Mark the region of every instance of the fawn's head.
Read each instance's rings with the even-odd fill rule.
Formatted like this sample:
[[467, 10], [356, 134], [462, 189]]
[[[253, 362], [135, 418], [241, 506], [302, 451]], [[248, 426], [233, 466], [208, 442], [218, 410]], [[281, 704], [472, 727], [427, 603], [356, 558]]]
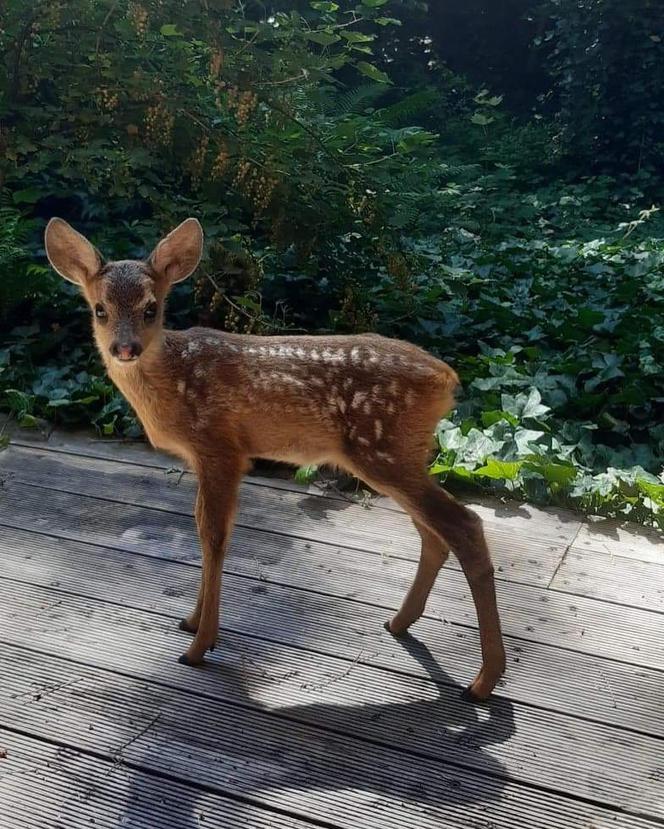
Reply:
[[160, 241], [147, 261], [125, 260], [105, 262], [97, 249], [83, 236], [62, 219], [51, 218], [45, 232], [45, 249], [51, 265], [64, 278], [79, 285], [93, 313], [93, 325], [95, 338], [102, 355], [123, 363], [135, 361], [148, 348], [162, 328], [164, 303], [171, 285], [188, 277], [196, 268], [202, 255], [203, 233], [199, 222], [192, 218], [186, 220]]

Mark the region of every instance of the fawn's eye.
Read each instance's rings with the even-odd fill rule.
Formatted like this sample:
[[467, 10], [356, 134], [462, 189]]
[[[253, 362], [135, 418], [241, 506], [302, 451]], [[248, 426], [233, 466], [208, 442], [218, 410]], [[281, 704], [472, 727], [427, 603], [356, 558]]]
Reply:
[[100, 320], [107, 320], [107, 313], [104, 308], [100, 303], [97, 303], [94, 310], [95, 317]]
[[144, 320], [147, 322], [152, 322], [155, 320], [157, 313], [157, 303], [151, 303], [144, 309]]

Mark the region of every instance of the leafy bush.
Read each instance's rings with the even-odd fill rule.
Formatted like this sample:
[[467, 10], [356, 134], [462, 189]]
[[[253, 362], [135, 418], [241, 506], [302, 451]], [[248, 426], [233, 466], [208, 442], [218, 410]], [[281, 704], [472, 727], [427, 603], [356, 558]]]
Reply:
[[[520, 50], [531, 27], [539, 33], [537, 88], [548, 71], [553, 83], [538, 114], [523, 115], [531, 85], [515, 88], [518, 76], [508, 59], [502, 65], [503, 91], [481, 86], [445, 66], [440, 26], [427, 35], [427, 16], [419, 0], [275, 2], [270, 5], [213, 0], [183, 4], [170, 0], [77, 0], [33, 5], [8, 0], [0, 41], [6, 71], [0, 79], [0, 266], [0, 405], [26, 426], [43, 416], [65, 424], [92, 423], [103, 434], [138, 434], [137, 421], [109, 384], [90, 342], [89, 319], [75, 288], [47, 271], [40, 239], [46, 217], [65, 214], [111, 257], [143, 256], [167, 228], [192, 213], [204, 223], [209, 246], [197, 278], [178, 286], [171, 299], [170, 319], [177, 328], [198, 322], [238, 331], [376, 331], [413, 340], [455, 364], [466, 391], [451, 419], [440, 424], [434, 473], [452, 482], [578, 505], [584, 509], [662, 525], [664, 521], [664, 430], [660, 415], [663, 392], [664, 219], [651, 198], [658, 188], [662, 99], [652, 92], [660, 75], [631, 63], [615, 95], [610, 45], [619, 34], [598, 3], [543, 3], [533, 20], [519, 27]], [[619, 15], [631, 53], [650, 61], [659, 47], [651, 16]], [[601, 28], [603, 57], [593, 50], [593, 20]], [[627, 125], [631, 119], [641, 130], [638, 148]], [[510, 3], [510, 14], [521, 15], [523, 2]], [[480, 33], [485, 40], [492, 29], [486, 19]], [[519, 100], [519, 115], [505, 106]]]

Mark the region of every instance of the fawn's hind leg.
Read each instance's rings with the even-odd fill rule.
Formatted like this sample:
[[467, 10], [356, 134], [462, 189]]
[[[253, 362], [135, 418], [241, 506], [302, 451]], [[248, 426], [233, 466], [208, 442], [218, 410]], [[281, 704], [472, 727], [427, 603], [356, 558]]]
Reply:
[[426, 603], [439, 571], [449, 556], [449, 547], [433, 532], [420, 522], [415, 520], [414, 524], [421, 537], [421, 552], [415, 578], [399, 610], [390, 622], [386, 623], [386, 628], [395, 635], [403, 634], [424, 612]]
[[506, 660], [497, 605], [493, 567], [480, 519], [476, 514], [458, 502], [435, 483], [427, 476], [422, 476], [418, 484], [400, 492], [399, 497], [407, 510], [452, 547], [460, 563], [471, 590], [478, 621], [483, 662], [478, 675], [467, 690], [467, 697], [486, 700], [504, 672]]
[[[371, 468], [353, 458], [353, 471], [378, 490], [393, 497], [409, 514], [416, 523], [422, 525], [447, 546], [451, 547], [458, 559], [471, 590], [478, 621], [482, 654], [482, 666], [477, 676], [466, 691], [466, 697], [473, 699], [486, 699], [504, 672], [506, 661], [495, 592], [494, 570], [479, 517], [452, 497], [433, 481], [419, 464], [402, 465], [397, 475], [392, 467], [375, 465]], [[433, 582], [433, 567], [427, 567], [417, 591], [426, 586], [427, 580]], [[417, 602], [410, 603], [407, 596], [406, 620], [417, 606]], [[398, 628], [390, 623], [389, 629], [397, 632]]]

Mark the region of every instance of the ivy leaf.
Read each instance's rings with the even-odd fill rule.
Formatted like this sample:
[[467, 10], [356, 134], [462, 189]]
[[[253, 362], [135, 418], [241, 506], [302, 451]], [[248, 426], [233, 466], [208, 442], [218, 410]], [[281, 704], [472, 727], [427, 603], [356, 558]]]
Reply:
[[513, 426], [517, 425], [519, 421], [516, 416], [506, 411], [496, 410], [489, 410], [491, 411], [482, 412], [481, 416], [482, 422], [485, 427], [489, 427], [500, 421], [505, 421]]
[[485, 126], [493, 122], [494, 118], [492, 116], [488, 116], [481, 113], [474, 113], [470, 118], [471, 122], [478, 125]]
[[356, 66], [358, 71], [377, 82], [387, 84], [391, 84], [392, 82], [387, 74], [379, 69], [374, 65], [364, 61], [359, 61]]
[[161, 35], [167, 37], [181, 37], [182, 33], [177, 28], [176, 24], [165, 24], [161, 26], [160, 31]]
[[362, 0], [362, 5], [370, 8], [374, 8], [379, 7], [386, 4], [389, 0]]
[[509, 481], [513, 481], [518, 477], [520, 470], [525, 461], [512, 461], [514, 462], [503, 461], [493, 458], [488, 458], [485, 466], [475, 470], [475, 474], [493, 479], [504, 479]]
[[535, 442], [545, 435], [543, 431], [524, 429], [518, 429], [514, 435], [514, 441], [519, 455], [521, 456], [529, 454], [533, 451], [530, 444]]
[[15, 204], [33, 204], [39, 200], [44, 195], [43, 191], [35, 187], [26, 188], [14, 191], [12, 199]]
[[372, 41], [375, 39], [375, 35], [368, 35], [358, 32], [343, 31], [340, 35], [350, 43], [363, 43]]
[[378, 17], [373, 21], [377, 24], [381, 26], [394, 25], [401, 26], [402, 24], [401, 20], [395, 18], [387, 17]]
[[316, 479], [318, 471], [318, 465], [306, 465], [298, 467], [295, 473], [295, 479], [298, 484], [307, 484]]
[[312, 0], [311, 4], [310, 2], [311, 7], [318, 11], [331, 12], [337, 11], [339, 7], [338, 3], [333, 2], [329, 2], [329, 0]]
[[328, 46], [341, 40], [340, 36], [334, 33], [325, 31], [315, 31], [306, 33], [307, 39], [324, 46]]

